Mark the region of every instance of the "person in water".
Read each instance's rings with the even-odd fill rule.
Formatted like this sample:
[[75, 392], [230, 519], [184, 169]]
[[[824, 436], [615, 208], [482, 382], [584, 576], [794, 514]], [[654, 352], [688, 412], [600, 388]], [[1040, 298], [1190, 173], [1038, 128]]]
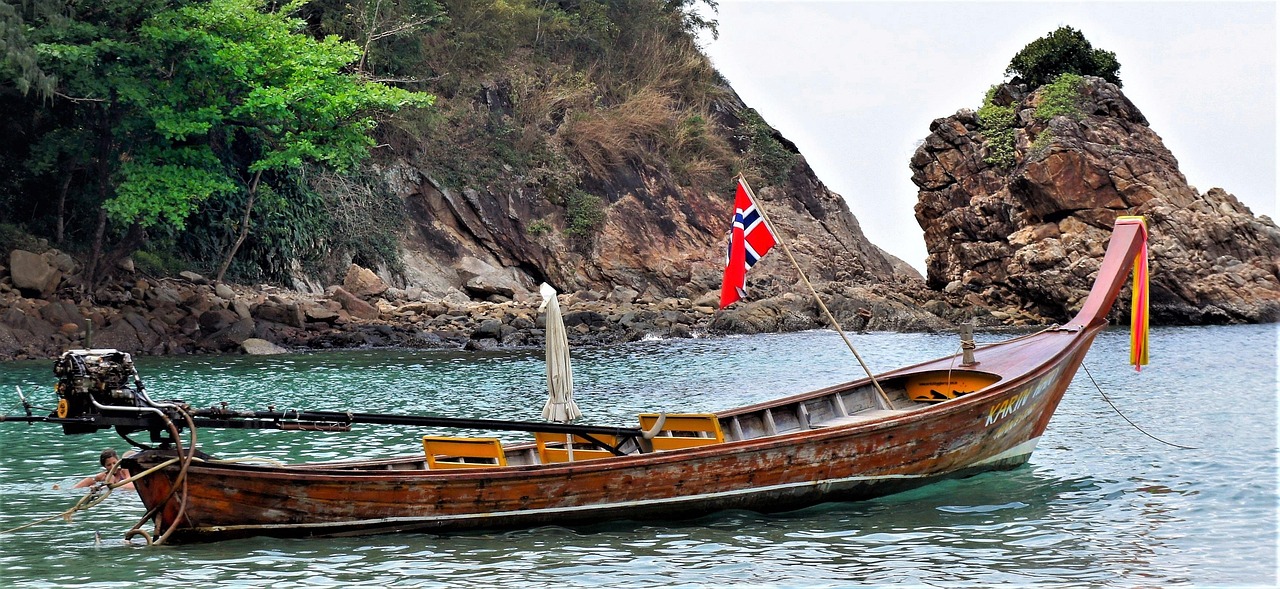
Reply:
[[[110, 448], [103, 451], [100, 456], [100, 463], [104, 470], [96, 475], [87, 477], [75, 484], [72, 488], [80, 488], [92, 486], [96, 483], [116, 483], [130, 478], [130, 473], [125, 468], [118, 468], [112, 473], [112, 469], [119, 461], [119, 456], [115, 450]], [[133, 489], [133, 484], [129, 483], [118, 488], [129, 489]], [[107, 482], [107, 477], [110, 472], [111, 480]]]

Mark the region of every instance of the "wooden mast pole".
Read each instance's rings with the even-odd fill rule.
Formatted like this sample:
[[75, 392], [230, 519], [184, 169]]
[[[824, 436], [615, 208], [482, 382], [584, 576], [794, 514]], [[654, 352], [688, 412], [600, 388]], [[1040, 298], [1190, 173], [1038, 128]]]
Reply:
[[811, 293], [828, 320], [834, 327], [848, 348], [853, 354], [870, 379], [886, 408], [893, 409], [893, 404], [870, 369], [846, 335], [840, 325], [828, 309], [790, 251], [786, 241], [769, 219], [769, 216], [744, 177], [740, 174], [738, 178], [751, 198], [764, 221], [776, 237], [784, 252], [798, 272], [802, 280]]

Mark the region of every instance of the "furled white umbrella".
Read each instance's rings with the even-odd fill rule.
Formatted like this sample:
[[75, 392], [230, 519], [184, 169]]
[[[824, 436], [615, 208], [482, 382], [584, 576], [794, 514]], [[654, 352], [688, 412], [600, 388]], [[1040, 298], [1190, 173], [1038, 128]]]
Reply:
[[549, 397], [542, 411], [542, 417], [547, 420], [566, 423], [583, 416], [573, 398], [573, 383], [567, 335], [556, 296], [556, 290], [544, 282], [540, 287], [540, 293], [544, 300], [538, 311], [546, 311], [546, 366]]

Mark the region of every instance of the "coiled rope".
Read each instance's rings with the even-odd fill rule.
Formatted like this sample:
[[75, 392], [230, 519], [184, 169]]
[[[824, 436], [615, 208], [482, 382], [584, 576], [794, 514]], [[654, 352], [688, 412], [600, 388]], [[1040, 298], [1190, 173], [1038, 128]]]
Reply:
[[[177, 460], [181, 465], [168, 494], [145, 514], [125, 535], [124, 539], [129, 542], [134, 536], [142, 535], [147, 545], [163, 544], [177, 528], [184, 517], [188, 498], [188, 492], [186, 476], [189, 466], [195, 457], [197, 437], [194, 421], [189, 413], [180, 406], [171, 406], [180, 413], [186, 422], [190, 432], [189, 443], [185, 456], [182, 447], [178, 442], [180, 435], [175, 425], [162, 413], [166, 426], [176, 445], [177, 457], [165, 463], [166, 466]], [[160, 529], [161, 512], [181, 488], [178, 511], [163, 534]], [[155, 523], [154, 533], [159, 534], [153, 541], [152, 534], [141, 529], [142, 525], [153, 518]]]
[[1194, 450], [1200, 448], [1182, 445], [1166, 441], [1148, 432], [1136, 424], [1121, 412], [1115, 404], [1110, 400], [1089, 371], [1085, 364], [1081, 361], [1081, 367], [1100, 394], [1105, 402], [1121, 417], [1133, 427], [1140, 432], [1154, 440], [1169, 446], [1181, 449]]

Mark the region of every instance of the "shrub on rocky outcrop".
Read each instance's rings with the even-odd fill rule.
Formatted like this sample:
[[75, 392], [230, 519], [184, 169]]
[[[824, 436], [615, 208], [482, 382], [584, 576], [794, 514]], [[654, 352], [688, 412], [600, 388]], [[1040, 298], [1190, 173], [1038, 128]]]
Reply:
[[1081, 32], [1069, 26], [1062, 26], [1049, 34], [1028, 44], [1013, 57], [1005, 73], [1014, 77], [1013, 83], [1024, 83], [1033, 89], [1051, 82], [1061, 74], [1066, 73], [1100, 77], [1120, 87], [1122, 83], [1118, 75], [1120, 65], [1113, 52], [1094, 48]]

